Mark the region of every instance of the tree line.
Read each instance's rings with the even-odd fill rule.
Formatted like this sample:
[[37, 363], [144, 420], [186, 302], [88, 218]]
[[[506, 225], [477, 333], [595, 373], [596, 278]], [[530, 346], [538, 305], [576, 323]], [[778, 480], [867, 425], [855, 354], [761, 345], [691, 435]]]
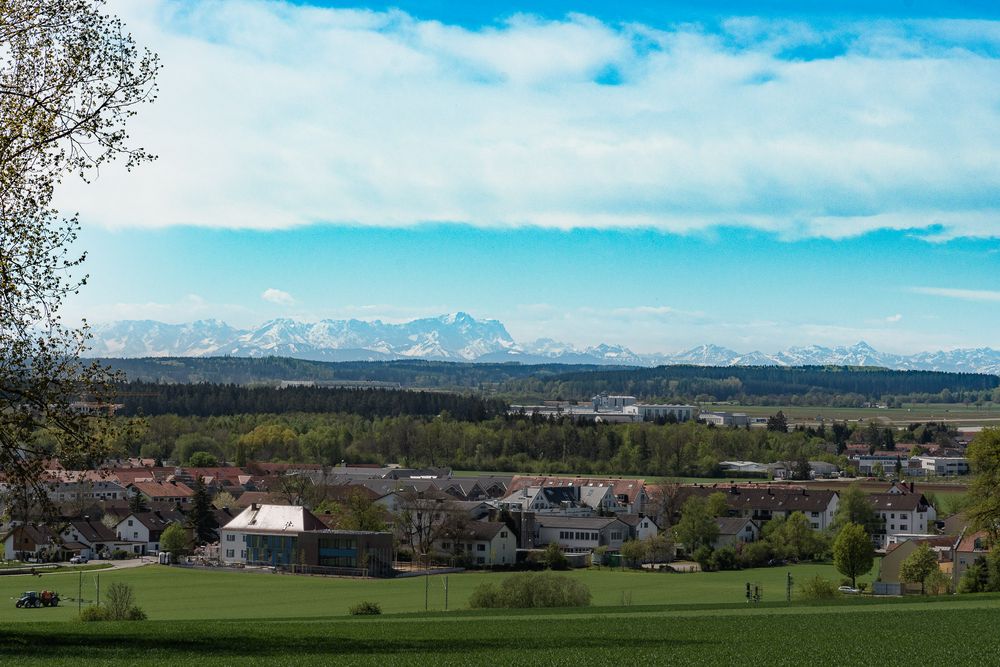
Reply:
[[126, 416], [171, 414], [203, 417], [255, 413], [282, 414], [293, 412], [318, 413], [351, 413], [366, 418], [407, 415], [420, 416], [433, 416], [446, 412], [459, 420], [477, 422], [503, 414], [508, 408], [503, 401], [473, 395], [436, 391], [412, 391], [385, 389], [331, 388], [296, 386], [284, 388], [230, 384], [164, 384], [145, 382], [130, 382], [118, 386], [118, 401], [124, 406], [120, 413]]
[[[187, 463], [199, 452], [240, 464], [250, 460], [305, 462], [334, 465], [343, 461], [363, 463], [399, 463], [412, 466], [448, 466], [455, 469], [661, 476], [710, 476], [720, 474], [720, 461], [736, 459], [766, 462], [826, 459], [837, 462], [835, 443], [815, 430], [779, 431], [716, 428], [692, 422], [677, 424], [634, 423], [622, 424], [579, 422], [569, 418], [552, 419], [499, 416], [477, 422], [456, 420], [445, 412], [436, 417], [386, 416], [368, 418], [355, 414], [329, 413], [275, 413], [208, 416], [153, 415], [145, 418], [122, 435], [117, 447], [128, 454]], [[36, 443], [44, 447], [45, 435], [40, 433]]]

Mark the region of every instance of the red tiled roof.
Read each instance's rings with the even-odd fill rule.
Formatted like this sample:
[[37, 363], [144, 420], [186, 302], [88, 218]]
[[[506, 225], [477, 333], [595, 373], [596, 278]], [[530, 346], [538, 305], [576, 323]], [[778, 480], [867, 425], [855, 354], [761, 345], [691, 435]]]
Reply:
[[153, 498], [161, 498], [165, 497], [174, 498], [187, 498], [194, 495], [194, 491], [184, 484], [180, 482], [173, 482], [169, 483], [161, 482], [134, 482], [131, 486], [148, 497]]

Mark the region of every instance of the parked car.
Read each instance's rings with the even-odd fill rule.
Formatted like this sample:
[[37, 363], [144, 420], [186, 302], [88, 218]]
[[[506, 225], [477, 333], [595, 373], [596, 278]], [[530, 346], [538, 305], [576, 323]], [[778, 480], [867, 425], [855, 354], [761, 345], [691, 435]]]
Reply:
[[82, 555], [72, 556], [69, 562], [72, 564], [85, 564], [89, 561], [88, 557]]
[[849, 586], [845, 586], [847, 585], [838, 587], [838, 591], [844, 594], [857, 594], [860, 592], [859, 589]]

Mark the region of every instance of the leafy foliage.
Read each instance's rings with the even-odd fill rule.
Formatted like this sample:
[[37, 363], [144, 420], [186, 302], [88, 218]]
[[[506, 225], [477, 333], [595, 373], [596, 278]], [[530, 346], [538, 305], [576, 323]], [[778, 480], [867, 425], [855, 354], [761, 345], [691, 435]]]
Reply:
[[491, 582], [483, 583], [474, 590], [469, 603], [471, 608], [528, 608], [551, 607], [580, 607], [589, 606], [591, 602], [591, 595], [587, 586], [576, 579], [547, 572], [536, 573], [526, 572], [513, 575], [504, 579], [499, 586]]
[[102, 459], [112, 443], [110, 420], [85, 416], [71, 405], [82, 398], [101, 401], [109, 398], [112, 378], [103, 366], [79, 361], [87, 340], [87, 329], [65, 327], [59, 313], [64, 298], [78, 290], [87, 280], [77, 274], [85, 256], [70, 250], [80, 228], [76, 219], [62, 219], [52, 205], [58, 183], [69, 173], [84, 174], [120, 156], [130, 168], [150, 158], [143, 150], [130, 146], [125, 126], [138, 104], [152, 99], [158, 63], [154, 54], [140, 52], [119, 21], [104, 13], [100, 0], [6, 0], [0, 3], [0, 473], [13, 491], [10, 505], [23, 510], [31, 504], [48, 505], [42, 475], [42, 460], [49, 452], [38, 449], [33, 437], [44, 428], [53, 450], [69, 468]]
[[921, 583], [921, 593], [926, 591], [925, 581], [933, 571], [939, 569], [937, 556], [927, 543], [921, 543], [916, 550], [904, 559], [900, 567], [900, 579], [906, 583]]
[[837, 597], [838, 593], [836, 583], [817, 575], [806, 580], [800, 584], [799, 589], [800, 596], [804, 599], [809, 600], [829, 600]]
[[872, 569], [874, 562], [874, 547], [870, 536], [861, 525], [854, 523], [847, 523], [839, 532], [833, 544], [833, 554], [834, 564], [840, 573], [850, 578], [852, 587], [856, 587], [856, 581], [858, 576], [866, 574]]

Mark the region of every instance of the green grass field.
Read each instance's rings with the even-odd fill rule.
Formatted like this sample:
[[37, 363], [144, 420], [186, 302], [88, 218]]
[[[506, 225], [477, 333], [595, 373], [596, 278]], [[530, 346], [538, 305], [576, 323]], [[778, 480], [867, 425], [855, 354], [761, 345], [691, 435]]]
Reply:
[[[83, 600], [96, 600], [98, 578], [103, 589], [117, 580], [131, 584], [139, 601], [152, 620], [170, 620], [328, 617], [346, 615], [349, 606], [363, 600], [379, 601], [385, 613], [423, 612], [426, 586], [430, 611], [444, 610], [444, 575], [388, 580], [369, 580], [266, 574], [218, 570], [194, 570], [152, 565], [141, 568], [83, 574]], [[625, 600], [637, 605], [742, 603], [745, 598], [745, 582], [761, 585], [765, 601], [784, 601], [788, 571], [797, 582], [818, 575], [840, 581], [832, 565], [806, 564], [781, 568], [764, 568], [744, 571], [688, 574], [610, 570], [585, 570], [566, 573], [583, 580], [591, 590], [594, 606], [620, 606]], [[40, 578], [18, 576], [0, 578], [0, 623], [75, 619], [77, 604], [69, 602], [56, 609], [15, 609], [13, 600], [25, 589], [55, 589], [64, 598], [76, 598], [80, 578], [78, 574], [47, 574]], [[464, 609], [474, 588], [484, 581], [500, 581], [506, 573], [461, 573], [447, 576], [449, 610]]]
[[[51, 664], [148, 664], [201, 665], [317, 664], [404, 665], [528, 664], [577, 665], [583, 660], [643, 664], [839, 665], [988, 664], [998, 653], [1000, 641], [991, 629], [1000, 619], [1000, 595], [881, 599], [848, 596], [829, 602], [784, 601], [786, 572], [800, 581], [815, 574], [838, 579], [830, 565], [798, 565], [736, 572], [681, 574], [586, 570], [566, 574], [583, 579], [593, 592], [595, 607], [557, 610], [467, 610], [468, 595], [480, 582], [502, 578], [505, 574], [459, 573], [448, 577], [451, 612], [443, 612], [443, 576], [393, 580], [357, 580], [157, 567], [84, 574], [84, 596], [92, 599], [98, 573], [103, 588], [115, 580], [130, 583], [151, 620], [137, 623], [83, 623], [76, 620], [76, 605], [52, 609], [17, 610], [8, 599], [25, 588], [53, 588], [74, 597], [79, 575], [72, 573], [0, 578], [0, 662], [22, 664], [32, 659]], [[352, 619], [346, 609], [361, 599], [381, 602], [384, 616]], [[748, 607], [743, 596], [747, 580], [764, 587], [763, 604]], [[423, 613], [425, 586], [429, 584], [431, 613]]]
[[[494, 610], [282, 621], [229, 620], [122, 623], [39, 622], [0, 626], [0, 661], [23, 664], [33, 660], [55, 665], [106, 664], [243, 665], [281, 664], [420, 665], [536, 664], [575, 665], [585, 662], [649, 665], [836, 665], [993, 664], [1000, 649], [1000, 639], [991, 630], [1000, 619], [1000, 598], [994, 595], [877, 602], [855, 599], [825, 605], [777, 604], [751, 608], [741, 605], [619, 607], [501, 612]], [[257, 609], [267, 606], [263, 597]]]

